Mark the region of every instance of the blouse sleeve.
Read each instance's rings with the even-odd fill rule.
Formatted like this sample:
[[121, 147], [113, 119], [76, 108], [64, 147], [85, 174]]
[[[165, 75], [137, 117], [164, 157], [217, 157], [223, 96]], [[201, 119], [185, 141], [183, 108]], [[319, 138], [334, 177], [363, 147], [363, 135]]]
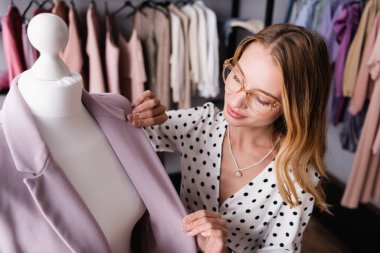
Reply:
[[[303, 234], [312, 214], [314, 203], [314, 197], [300, 188], [297, 183], [298, 192], [297, 193], [301, 203], [297, 207], [291, 208], [287, 203], [283, 202], [277, 213], [276, 217], [271, 224], [268, 224], [269, 228], [261, 246], [257, 252], [301, 252], [301, 247]], [[317, 186], [320, 180], [320, 175], [313, 170], [308, 173], [312, 176], [312, 180], [315, 187]]]
[[191, 130], [195, 129], [196, 130], [201, 129], [205, 125], [204, 123], [208, 115], [217, 113], [219, 112], [213, 103], [209, 102], [201, 106], [189, 109], [173, 110], [167, 112], [168, 120], [161, 125], [143, 128], [144, 132], [149, 139], [155, 151], [162, 152], [181, 152], [182, 147], [184, 146], [186, 142], [190, 141], [191, 134]]

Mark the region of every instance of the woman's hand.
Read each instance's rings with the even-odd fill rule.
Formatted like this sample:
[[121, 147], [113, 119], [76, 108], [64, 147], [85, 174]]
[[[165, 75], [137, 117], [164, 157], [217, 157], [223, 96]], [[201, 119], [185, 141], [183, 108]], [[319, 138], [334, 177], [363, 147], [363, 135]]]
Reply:
[[220, 253], [229, 252], [225, 245], [225, 243], [227, 232], [227, 222], [223, 219], [221, 217], [220, 213], [204, 210], [199, 210], [184, 217], [183, 222], [183, 231], [187, 233], [190, 236], [196, 236], [198, 246], [203, 252], [208, 253]]
[[160, 103], [160, 100], [154, 97], [153, 93], [149, 90], [143, 92], [143, 93], [132, 105], [132, 109], [133, 107], [132, 114], [127, 115], [129, 122], [130, 120], [135, 127], [144, 127], [148, 126], [159, 125], [165, 122], [168, 118], [165, 112], [166, 111], [166, 107]]

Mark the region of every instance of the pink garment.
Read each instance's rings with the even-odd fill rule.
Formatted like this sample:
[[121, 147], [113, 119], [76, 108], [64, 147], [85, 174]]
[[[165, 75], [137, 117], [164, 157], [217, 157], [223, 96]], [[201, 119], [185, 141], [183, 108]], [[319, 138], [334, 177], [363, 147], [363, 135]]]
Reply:
[[68, 43], [65, 48], [61, 54], [62, 59], [66, 64], [70, 70], [81, 74], [83, 65], [83, 59], [81, 43], [80, 37], [78, 29], [79, 27], [77, 21], [77, 13], [74, 5], [72, 3], [69, 8], [69, 16], [68, 14], [69, 22], [68, 26], [69, 30], [69, 38]]
[[134, 28], [128, 43], [125, 39], [120, 33], [119, 36], [120, 58], [120, 87], [122, 95], [123, 95], [132, 101], [136, 101], [139, 96], [143, 93], [144, 89], [144, 83], [147, 79], [144, 62], [142, 47], [141, 43], [137, 36], [137, 32]]
[[64, 1], [59, 0], [55, 0], [54, 2], [54, 6], [52, 10], [52, 13], [58, 16], [64, 20], [67, 25], [69, 24], [69, 19], [68, 15], [69, 11], [69, 8]]
[[25, 22], [22, 26], [22, 33], [23, 51], [25, 60], [26, 68], [27, 69], [28, 69], [33, 65], [36, 60], [34, 53], [34, 49], [29, 40], [27, 34], [27, 25]]
[[374, 81], [369, 76], [369, 71], [370, 66], [368, 65], [369, 59], [373, 50], [380, 50], [380, 45], [378, 42], [376, 45], [375, 41], [377, 41], [378, 32], [380, 29], [380, 12], [376, 16], [374, 23], [365, 45], [363, 56], [361, 62], [359, 71], [355, 85], [353, 95], [351, 98], [350, 103], [349, 110], [352, 115], [355, 115], [361, 110], [369, 92], [369, 87], [373, 87]]
[[[2, 27], [3, 44], [4, 52], [8, 68], [9, 82], [10, 82], [18, 75], [26, 69], [23, 51], [22, 36], [22, 18], [17, 7], [11, 4], [6, 15], [2, 17], [1, 23]], [[0, 86], [0, 90], [7, 89], [9, 88], [9, 83], [4, 86]]]
[[91, 3], [87, 11], [87, 40], [86, 51], [88, 55], [89, 61], [89, 89], [88, 87], [90, 93], [103, 93], [106, 91], [105, 86], [105, 81], [101, 53], [101, 49], [100, 40], [101, 42], [99, 19], [95, 3]]
[[379, 154], [380, 152], [380, 124], [379, 127], [377, 131], [376, 137], [372, 148], [373, 154]]
[[[356, 208], [360, 202], [363, 203], [367, 203], [371, 201], [380, 201], [380, 154], [371, 152], [373, 148], [374, 140], [378, 131], [380, 124], [380, 54], [379, 50], [373, 50], [370, 56], [369, 65], [369, 71], [373, 80], [375, 80], [375, 84], [366, 116], [353, 162], [352, 170], [341, 202], [342, 205], [351, 208]], [[380, 43], [377, 38], [375, 44]], [[380, 38], [380, 34], [376, 37]]]
[[112, 28], [110, 22], [109, 17], [106, 17], [106, 37], [105, 52], [106, 56], [105, 58], [106, 64], [106, 68], [108, 80], [107, 85], [108, 83], [108, 91], [112, 93], [115, 93], [120, 94], [119, 77], [119, 51], [120, 51], [118, 47], [113, 40], [112, 35]]

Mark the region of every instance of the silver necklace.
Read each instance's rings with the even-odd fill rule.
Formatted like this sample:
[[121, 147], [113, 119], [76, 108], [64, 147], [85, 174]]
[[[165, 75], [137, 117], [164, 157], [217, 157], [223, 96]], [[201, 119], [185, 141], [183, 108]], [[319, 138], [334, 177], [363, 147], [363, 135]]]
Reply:
[[235, 176], [240, 177], [244, 174], [242, 172], [246, 170], [254, 167], [260, 164], [261, 163], [271, 154], [278, 143], [280, 139], [279, 137], [274, 145], [266, 155], [259, 161], [251, 165], [244, 168], [240, 168], [238, 165], [236, 158], [232, 150], [232, 147], [230, 139], [230, 128], [228, 125], [228, 138], [229, 148], [234, 161], [235, 165], [237, 169], [235, 173]]

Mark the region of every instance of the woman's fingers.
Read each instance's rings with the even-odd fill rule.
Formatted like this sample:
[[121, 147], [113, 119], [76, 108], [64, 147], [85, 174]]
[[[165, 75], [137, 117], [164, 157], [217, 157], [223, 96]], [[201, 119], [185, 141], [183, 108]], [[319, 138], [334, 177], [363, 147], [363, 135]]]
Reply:
[[133, 108], [132, 113], [127, 116], [128, 120], [132, 122], [135, 127], [144, 127], [148, 126], [159, 125], [165, 122], [169, 118], [166, 114], [166, 107], [160, 103], [159, 99], [155, 98], [152, 92], [148, 90], [143, 93], [135, 102], [132, 106]]
[[148, 110], [149, 110], [159, 105], [160, 105], [160, 100], [156, 98], [150, 98], [152, 99], [147, 99], [145, 100], [140, 104], [135, 107], [132, 111], [133, 114], [136, 113], [142, 112]]
[[135, 127], [143, 127], [156, 125], [160, 125], [165, 122], [168, 118], [168, 116], [164, 113], [159, 115], [154, 117], [155, 118], [150, 118], [133, 120], [132, 123]]
[[[216, 237], [225, 237], [227, 234], [227, 228], [224, 227], [217, 224], [211, 223], [205, 223], [195, 227], [188, 232], [187, 231], [187, 235], [191, 236], [195, 236], [199, 234], [200, 234], [205, 237], [209, 236]], [[212, 233], [209, 231], [213, 230], [213, 232]]]
[[221, 217], [220, 213], [203, 210], [199, 210], [184, 217], [183, 229], [187, 234], [192, 236], [197, 235], [208, 230], [217, 230], [221, 232], [212, 232], [218, 234], [218, 236], [225, 236], [227, 233], [227, 222], [223, 219]]
[[214, 218], [205, 217], [198, 219], [190, 223], [184, 224], [183, 227], [185, 232], [191, 231], [194, 228], [203, 224], [209, 223], [214, 224], [220, 227], [225, 228], [227, 227], [227, 223], [224, 219], [218, 218]]
[[[227, 228], [224, 227], [220, 225], [213, 223], [211, 223], [207, 222], [196, 226], [192, 228], [188, 233], [187, 231], [187, 235], [191, 236], [195, 236], [199, 234], [203, 235], [201, 236], [206, 236], [206, 234], [209, 234], [209, 236], [214, 235], [211, 237], [222, 237], [226, 236], [227, 232]], [[212, 232], [210, 231], [213, 230]]]
[[149, 90], [147, 90], [142, 93], [142, 94], [136, 101], [131, 104], [133, 109], [139, 105], [144, 102], [144, 101], [154, 97], [154, 94]]
[[143, 111], [141, 112], [128, 115], [128, 119], [131, 121], [146, 119], [150, 118], [154, 118], [154, 117], [162, 114], [165, 113], [166, 109], [165, 106], [161, 105], [158, 106], [149, 110]]

